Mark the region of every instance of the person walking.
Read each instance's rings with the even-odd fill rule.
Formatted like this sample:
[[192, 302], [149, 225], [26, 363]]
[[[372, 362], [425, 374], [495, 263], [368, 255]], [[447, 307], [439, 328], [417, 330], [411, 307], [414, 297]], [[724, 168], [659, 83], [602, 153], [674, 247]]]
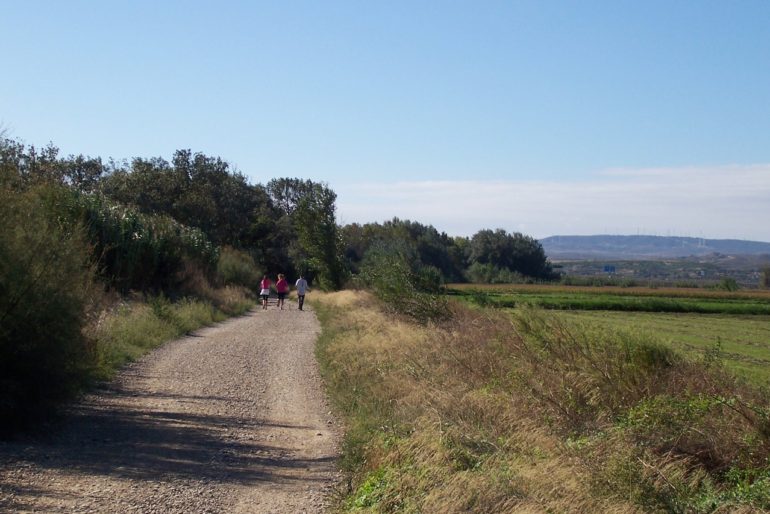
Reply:
[[268, 305], [268, 301], [270, 293], [271, 282], [267, 275], [264, 275], [260, 283], [260, 296], [262, 300], [262, 309], [267, 310]]
[[309, 290], [308, 284], [303, 275], [301, 273], [299, 278], [296, 282], [295, 285], [298, 298], [298, 306], [299, 310], [303, 310], [303, 306], [306, 292]]
[[284, 300], [289, 291], [289, 287], [288, 283], [285, 278], [284, 274], [279, 274], [278, 279], [276, 283], [276, 289], [278, 296], [278, 305], [281, 310], [283, 310]]

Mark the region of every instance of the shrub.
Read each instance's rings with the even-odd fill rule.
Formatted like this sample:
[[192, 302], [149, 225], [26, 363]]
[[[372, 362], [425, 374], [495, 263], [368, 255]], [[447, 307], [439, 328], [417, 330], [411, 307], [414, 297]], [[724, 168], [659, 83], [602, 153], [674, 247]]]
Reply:
[[495, 284], [512, 283], [521, 283], [525, 282], [525, 277], [519, 273], [508, 269], [499, 267], [489, 263], [474, 262], [467, 268], [466, 275], [470, 282], [475, 283]]
[[181, 280], [180, 275], [184, 270], [186, 263], [192, 263], [206, 275], [211, 275], [218, 258], [218, 250], [199, 229], [187, 227], [166, 216], [156, 216], [143, 214], [132, 208], [114, 203], [98, 195], [87, 195], [71, 192], [71, 216], [74, 222], [84, 220], [99, 264], [100, 273], [107, 284], [125, 293], [131, 290], [172, 294], [180, 287]]
[[359, 279], [383, 302], [390, 311], [404, 314], [421, 323], [444, 318], [447, 314], [446, 299], [441, 293], [441, 273], [434, 269], [419, 267], [416, 271], [412, 269], [403, 255], [394, 249], [380, 246], [376, 246], [368, 251], [362, 263]]
[[770, 266], [767, 266], [762, 269], [760, 280], [760, 287], [767, 289], [770, 288]]
[[736, 280], [730, 277], [726, 277], [721, 280], [714, 288], [714, 289], [733, 292], [738, 291], [740, 287]]
[[44, 186], [23, 193], [0, 188], [0, 410], [1, 430], [12, 430], [28, 425], [53, 404], [72, 395], [81, 388], [96, 358], [92, 344], [83, 336], [82, 331], [90, 306], [94, 274], [90, 259], [90, 250], [85, 233], [79, 225], [59, 222], [62, 210], [66, 210], [66, 192], [54, 186]]
[[262, 273], [257, 267], [253, 258], [246, 252], [230, 247], [224, 247], [220, 252], [217, 264], [217, 274], [225, 285], [240, 285], [252, 289], [256, 288]]

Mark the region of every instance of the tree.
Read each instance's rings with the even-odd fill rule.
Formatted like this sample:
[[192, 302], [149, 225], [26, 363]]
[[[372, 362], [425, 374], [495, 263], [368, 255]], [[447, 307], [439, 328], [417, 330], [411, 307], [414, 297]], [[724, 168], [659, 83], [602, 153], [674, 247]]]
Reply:
[[519, 233], [508, 234], [504, 229], [491, 230], [485, 229], [478, 232], [471, 238], [469, 260], [472, 263], [489, 264], [501, 269], [517, 272], [530, 277], [548, 279], [552, 278], [553, 272], [541, 244], [533, 238]]
[[372, 223], [363, 225], [353, 224], [342, 228], [345, 244], [345, 255], [354, 270], [358, 269], [359, 265], [369, 248], [380, 243], [399, 247], [415, 271], [425, 265], [437, 269], [445, 281], [459, 281], [463, 279], [464, 259], [463, 251], [456, 243], [456, 239], [450, 237], [431, 226], [412, 221], [395, 218], [382, 224]]
[[342, 287], [347, 274], [342, 258], [343, 251], [342, 242], [336, 222], [336, 194], [326, 184], [293, 178], [283, 178], [270, 181], [267, 186], [267, 190], [276, 206], [290, 222], [290, 226], [296, 236], [296, 243], [291, 250], [294, 264], [301, 271], [318, 278], [321, 286], [332, 289], [338, 289]]
[[7, 177], [13, 173], [16, 186], [26, 188], [42, 184], [54, 184], [65, 185], [82, 192], [92, 192], [106, 169], [100, 158], [86, 157], [81, 154], [77, 156], [70, 155], [67, 159], [59, 157], [59, 149], [51, 143], [41, 149], [31, 146], [27, 146], [19, 141], [8, 139], [0, 139], [0, 166], [3, 170], [3, 175]]
[[[103, 181], [102, 189], [110, 197], [122, 203], [135, 206], [144, 213], [169, 215], [181, 223], [201, 230], [215, 243], [241, 249], [258, 249], [256, 257], [269, 267], [274, 256], [265, 247], [281, 239], [274, 233], [280, 213], [274, 208], [264, 186], [250, 185], [242, 174], [230, 170], [228, 163], [220, 159], [185, 150], [180, 150], [175, 153], [172, 164], [160, 158], [146, 159], [137, 158], [132, 161], [130, 168], [115, 171]], [[285, 261], [284, 256], [277, 256], [275, 262]]]

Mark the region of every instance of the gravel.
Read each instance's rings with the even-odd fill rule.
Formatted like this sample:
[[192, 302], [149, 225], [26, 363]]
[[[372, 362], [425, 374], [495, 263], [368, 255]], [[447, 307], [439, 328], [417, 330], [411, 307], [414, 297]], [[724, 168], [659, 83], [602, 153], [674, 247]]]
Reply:
[[257, 513], [323, 513], [341, 479], [336, 467], [339, 432], [322, 392], [322, 385], [313, 353], [320, 327], [310, 307], [301, 312], [287, 302], [285, 309], [258, 310], [168, 343], [125, 369], [115, 381], [72, 406], [64, 420], [42, 435], [0, 444], [0, 512]]

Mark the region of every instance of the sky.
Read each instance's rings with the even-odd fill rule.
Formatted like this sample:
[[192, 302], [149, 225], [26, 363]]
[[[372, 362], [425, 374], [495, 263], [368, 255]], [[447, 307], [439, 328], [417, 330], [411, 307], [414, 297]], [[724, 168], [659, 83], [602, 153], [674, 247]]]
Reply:
[[470, 235], [483, 228], [499, 228], [540, 238], [555, 235], [622, 234], [668, 235], [770, 241], [770, 202], [770, 3], [764, 0], [526, 1], [215, 1], [68, 1], [4, 0], [0, 14], [0, 47], [3, 62], [0, 84], [0, 126], [8, 136], [39, 146], [52, 142], [64, 153], [123, 159], [172, 156], [178, 148], [224, 158], [254, 184], [285, 176], [326, 182], [336, 193], [339, 223], [384, 221], [396, 217], [427, 223], [450, 235]]

